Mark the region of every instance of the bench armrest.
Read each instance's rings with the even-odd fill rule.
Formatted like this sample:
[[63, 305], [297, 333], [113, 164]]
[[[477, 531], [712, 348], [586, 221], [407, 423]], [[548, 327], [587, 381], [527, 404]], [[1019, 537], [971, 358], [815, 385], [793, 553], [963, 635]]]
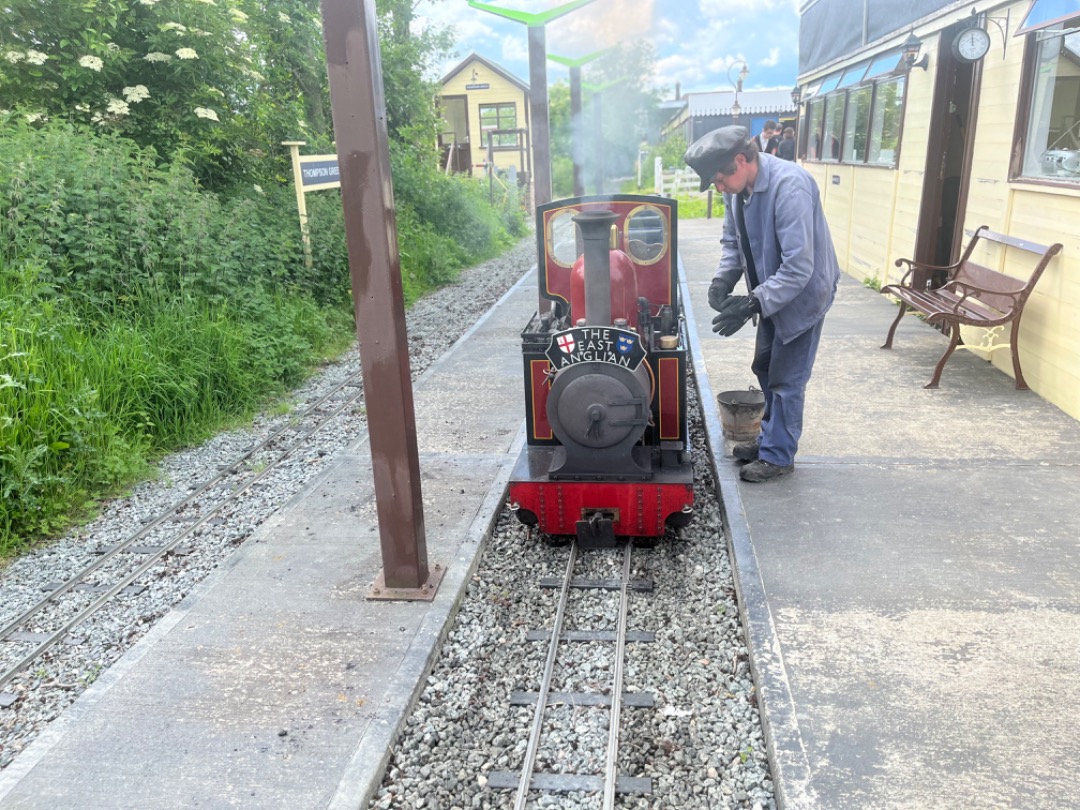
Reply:
[[953, 306], [953, 314], [959, 313], [959, 308], [967, 299], [973, 295], [977, 298], [979, 293], [983, 293], [1012, 299], [1014, 309], [1018, 302], [1018, 298], [1023, 291], [1023, 289], [1012, 292], [984, 288], [961, 280], [949, 280], [939, 289], [948, 291], [961, 296]]
[[899, 286], [908, 286], [908, 280], [912, 273], [917, 269], [936, 271], [949, 271], [949, 276], [961, 265], [959, 261], [953, 264], [946, 266], [941, 266], [917, 262], [911, 259], [904, 258], [900, 258], [894, 261], [895, 267], [909, 266], [907, 270], [899, 283]]

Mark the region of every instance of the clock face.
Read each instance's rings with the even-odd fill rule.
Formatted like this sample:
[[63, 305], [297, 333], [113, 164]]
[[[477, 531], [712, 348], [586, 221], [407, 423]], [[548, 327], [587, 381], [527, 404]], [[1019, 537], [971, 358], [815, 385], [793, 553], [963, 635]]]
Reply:
[[965, 61], [974, 62], [983, 57], [988, 51], [990, 44], [990, 38], [987, 32], [981, 28], [967, 28], [959, 33], [953, 41], [953, 50], [956, 56]]

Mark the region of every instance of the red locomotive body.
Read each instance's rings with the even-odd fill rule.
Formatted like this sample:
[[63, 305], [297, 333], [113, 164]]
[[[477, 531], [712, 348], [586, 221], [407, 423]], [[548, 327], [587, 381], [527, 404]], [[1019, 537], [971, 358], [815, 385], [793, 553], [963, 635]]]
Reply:
[[509, 501], [521, 521], [554, 535], [573, 534], [593, 545], [609, 545], [618, 537], [659, 537], [667, 526], [686, 525], [692, 512], [693, 492], [686, 413], [687, 345], [678, 297], [677, 202], [666, 198], [618, 195], [556, 201], [537, 209], [538, 281], [541, 294], [554, 302], [551, 312], [534, 315], [522, 334], [527, 442], [510, 478]]

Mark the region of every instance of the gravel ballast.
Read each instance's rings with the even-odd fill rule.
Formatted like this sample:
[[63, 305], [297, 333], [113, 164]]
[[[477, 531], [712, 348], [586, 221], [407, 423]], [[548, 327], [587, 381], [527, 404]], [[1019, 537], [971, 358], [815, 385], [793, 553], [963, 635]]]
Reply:
[[[772, 810], [776, 805], [715, 487], [696, 413], [691, 414], [695, 451], [695, 515], [689, 526], [648, 548], [634, 548], [630, 579], [652, 579], [653, 593], [630, 592], [628, 629], [655, 632], [656, 642], [627, 644], [623, 691], [652, 693], [655, 707], [621, 709], [619, 775], [652, 778], [652, 796], [618, 795], [616, 806], [640, 808], [744, 808]], [[538, 690], [547, 652], [546, 643], [525, 640], [528, 630], [551, 628], [559, 592], [539, 587], [542, 577], [563, 577], [570, 549], [546, 544], [505, 509], [498, 521], [434, 668], [393, 750], [385, 780], [369, 808], [513, 808], [514, 791], [495, 791], [487, 784], [492, 771], [521, 771], [535, 707], [510, 705], [512, 692]], [[609, 711], [605, 708], [562, 705], [547, 709], [535, 771], [599, 776], [605, 769]], [[615, 645], [608, 643], [561, 644], [551, 691], [610, 693]], [[574, 591], [570, 593], [564, 630], [615, 630], [617, 621], [618, 592]], [[574, 575], [597, 579], [619, 579], [622, 562], [620, 551], [584, 551]], [[601, 793], [544, 794], [532, 792], [528, 807], [600, 808]]]

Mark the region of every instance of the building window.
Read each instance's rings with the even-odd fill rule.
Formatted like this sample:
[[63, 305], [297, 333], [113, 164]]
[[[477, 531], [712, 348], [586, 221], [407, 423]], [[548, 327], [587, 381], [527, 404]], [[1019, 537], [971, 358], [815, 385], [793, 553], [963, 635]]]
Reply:
[[895, 166], [898, 158], [905, 83], [905, 76], [896, 74], [901, 57], [899, 48], [876, 55], [871, 59], [849, 67], [808, 88], [807, 93], [814, 96], [808, 105], [804, 135], [805, 160]]
[[841, 138], [843, 133], [846, 93], [842, 91], [825, 99], [824, 130], [820, 159], [827, 161], [839, 161], [841, 154]]
[[[508, 130], [517, 128], [516, 115], [516, 104], [512, 103], [505, 104], [479, 105], [479, 109], [482, 143], [485, 148], [488, 144], [491, 130]], [[513, 133], [494, 135], [493, 147], [517, 147], [519, 138]]]
[[872, 86], [867, 86], [851, 91], [848, 95], [843, 144], [843, 162], [865, 162], [867, 153], [867, 140], [870, 110], [873, 90]]
[[806, 160], [821, 160], [820, 149], [820, 134], [824, 108], [824, 99], [818, 99], [810, 103], [808, 113], [808, 122], [806, 132]]
[[1026, 84], [1030, 99], [1026, 121], [1021, 123], [1025, 133], [1021, 176], [1036, 179], [1047, 179], [1061, 182], [1080, 183], [1080, 17], [1039, 30], [1029, 35], [1033, 41], [1028, 44], [1035, 49], [1034, 61]]
[[872, 164], [895, 166], [897, 162], [900, 138], [905, 78], [899, 77], [892, 80], [879, 83], [876, 87], [870, 130], [869, 146], [866, 161]]

